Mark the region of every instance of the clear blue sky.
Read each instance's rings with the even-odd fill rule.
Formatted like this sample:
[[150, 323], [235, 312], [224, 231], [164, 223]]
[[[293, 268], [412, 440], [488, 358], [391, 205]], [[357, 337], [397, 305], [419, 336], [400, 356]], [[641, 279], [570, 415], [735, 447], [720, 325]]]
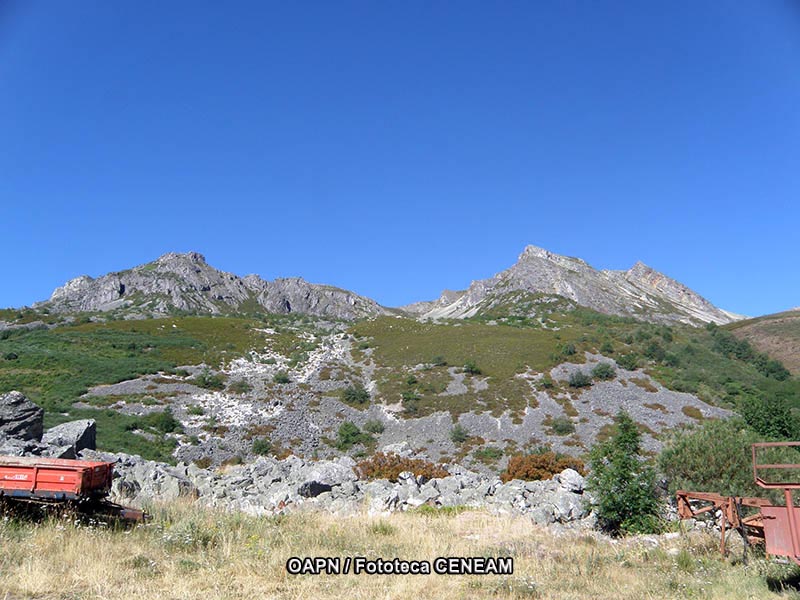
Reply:
[[216, 267], [244, 275], [295, 276], [352, 289], [391, 306], [437, 297], [442, 288], [460, 289], [511, 265], [527, 243], [581, 258], [598, 268], [628, 268], [638, 259], [687, 284], [723, 308], [756, 316], [799, 305], [800, 147], [800, 5], [780, 0], [641, 2], [137, 2], [0, 0], [0, 306], [20, 306], [48, 297], [54, 287], [79, 274], [99, 275], [146, 262], [165, 252], [198, 250]]

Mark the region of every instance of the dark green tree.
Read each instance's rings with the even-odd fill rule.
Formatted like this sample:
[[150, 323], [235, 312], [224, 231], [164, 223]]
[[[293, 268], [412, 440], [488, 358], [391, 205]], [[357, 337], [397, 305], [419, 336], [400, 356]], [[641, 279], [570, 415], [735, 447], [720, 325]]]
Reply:
[[612, 535], [657, 532], [660, 528], [660, 507], [655, 490], [655, 471], [643, 462], [640, 455], [641, 436], [634, 422], [626, 412], [620, 411], [615, 418], [616, 432], [610, 439], [594, 447], [590, 455], [591, 472], [587, 481], [587, 488], [595, 497], [594, 507], [600, 528]]

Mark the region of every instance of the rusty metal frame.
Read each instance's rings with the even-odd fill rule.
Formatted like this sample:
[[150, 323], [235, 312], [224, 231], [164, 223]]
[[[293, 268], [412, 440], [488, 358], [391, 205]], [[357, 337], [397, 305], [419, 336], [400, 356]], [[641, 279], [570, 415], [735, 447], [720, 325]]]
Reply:
[[[746, 547], [752, 544], [759, 544], [764, 542], [764, 531], [760, 512], [746, 517], [742, 517], [742, 506], [760, 508], [770, 504], [767, 499], [755, 497], [747, 497], [725, 496], [719, 494], [706, 492], [693, 492], [680, 490], [676, 493], [678, 513], [681, 519], [695, 518], [703, 514], [720, 510], [720, 552], [727, 555], [726, 540], [726, 533], [729, 528], [737, 531], [741, 536]], [[696, 508], [691, 502], [709, 503], [708, 505]]]
[[790, 447], [800, 448], [800, 442], [763, 442], [752, 444], [751, 450], [752, 454], [753, 472], [755, 483], [760, 487], [767, 489], [781, 489], [785, 490], [800, 489], [800, 483], [796, 482], [767, 482], [759, 475], [759, 469], [791, 469], [800, 470], [800, 463], [772, 463], [758, 464], [757, 459], [757, 450], [763, 448]]
[[[758, 463], [758, 453], [759, 449], [790, 447], [800, 449], [800, 442], [763, 442], [752, 444], [751, 448], [754, 482], [761, 488], [771, 490], [783, 490], [784, 506], [776, 505], [766, 498], [726, 496], [707, 492], [696, 492], [678, 491], [676, 495], [679, 515], [682, 519], [693, 518], [699, 515], [718, 510], [721, 530], [720, 551], [726, 553], [726, 531], [729, 527], [738, 530], [742, 537], [745, 545], [745, 553], [749, 543], [764, 543], [768, 554], [787, 557], [800, 566], [800, 508], [794, 506], [793, 490], [800, 490], [800, 482], [771, 482], [764, 479], [763, 470], [779, 469], [796, 470], [800, 475], [800, 463]], [[743, 506], [758, 508], [759, 512], [753, 515], [742, 517]], [[698, 509], [691, 505], [691, 501], [708, 503], [708, 505]]]

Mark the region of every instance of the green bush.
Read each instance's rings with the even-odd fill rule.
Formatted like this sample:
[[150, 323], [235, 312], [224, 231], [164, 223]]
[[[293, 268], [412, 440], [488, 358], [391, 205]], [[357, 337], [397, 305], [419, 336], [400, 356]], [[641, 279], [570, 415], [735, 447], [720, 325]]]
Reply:
[[600, 528], [613, 535], [657, 532], [661, 529], [660, 508], [656, 495], [654, 470], [642, 462], [640, 454], [640, 443], [641, 435], [636, 425], [626, 412], [620, 411], [615, 418], [615, 433], [610, 439], [594, 447], [590, 455], [591, 471], [587, 479], [587, 488], [595, 498], [594, 507]]
[[197, 405], [193, 405], [189, 407], [188, 407], [186, 411], [188, 415], [196, 416], [200, 416], [205, 414], [205, 411], [201, 406]]
[[457, 424], [450, 430], [450, 439], [456, 444], [460, 444], [464, 442], [468, 439], [468, 432], [461, 424]]
[[291, 382], [289, 375], [284, 371], [280, 371], [275, 373], [273, 377], [273, 382], [277, 384], [287, 384]]
[[253, 389], [251, 384], [244, 379], [240, 379], [235, 381], [229, 385], [228, 390], [234, 393], [240, 394], [244, 394], [249, 392]]
[[796, 440], [800, 434], [800, 427], [797, 419], [793, 413], [789, 404], [783, 397], [771, 396], [760, 397], [747, 395], [740, 402], [740, 413], [750, 428], [764, 438], [779, 440]]
[[633, 353], [629, 353], [620, 357], [617, 361], [618, 365], [624, 369], [632, 371], [637, 369], [639, 365], [639, 358], [637, 354]]
[[225, 386], [225, 380], [223, 376], [211, 373], [209, 369], [206, 369], [192, 380], [197, 386], [211, 390], [222, 390]]
[[366, 445], [374, 441], [370, 435], [361, 431], [353, 422], [347, 421], [343, 421], [338, 430], [336, 444], [336, 448], [342, 451], [346, 451], [356, 444], [362, 444]]
[[262, 455], [262, 456], [270, 454], [272, 451], [272, 443], [268, 439], [264, 438], [258, 438], [253, 441], [252, 446], [252, 452], [257, 455]]
[[465, 373], [472, 375], [480, 375], [482, 372], [480, 368], [476, 364], [473, 360], [468, 360], [465, 364], [463, 368]]
[[372, 419], [365, 422], [363, 428], [365, 432], [372, 434], [380, 434], [384, 432], [385, 428], [384, 424], [380, 421], [376, 419]]
[[493, 446], [485, 446], [485, 447], [477, 449], [472, 453], [474, 457], [482, 462], [494, 462], [502, 458], [504, 453], [501, 448]]
[[600, 348], [600, 353], [606, 355], [613, 354], [614, 352], [614, 348], [610, 341], [606, 340], [607, 341], [604, 341]]
[[613, 379], [616, 375], [616, 371], [611, 363], [602, 362], [595, 366], [592, 371], [592, 376], [597, 379], [606, 380]]
[[341, 391], [340, 397], [343, 402], [352, 405], [362, 405], [367, 403], [370, 399], [370, 394], [363, 385], [359, 384], [349, 385]]
[[645, 347], [644, 353], [646, 357], [657, 362], [663, 362], [666, 356], [666, 352], [662, 346], [656, 341], [652, 341]]
[[162, 412], [154, 412], [140, 418], [137, 422], [138, 428], [143, 428], [150, 427], [162, 433], [179, 433], [183, 431], [182, 425], [174, 416], [169, 406]]
[[[763, 437], [749, 429], [745, 421], [739, 417], [725, 420], [711, 420], [684, 430], [676, 432], [666, 441], [665, 446], [658, 458], [658, 468], [666, 477], [670, 494], [679, 489], [691, 491], [705, 491], [734, 496], [762, 496], [768, 494], [753, 481], [751, 443], [765, 441]], [[797, 451], [790, 449], [781, 449], [769, 457], [776, 462], [795, 463], [800, 462]]]
[[419, 408], [420, 396], [414, 392], [407, 391], [401, 394], [402, 402], [405, 414], [412, 416], [418, 414]]
[[577, 351], [576, 346], [572, 343], [568, 343], [563, 346], [562, 350], [562, 354], [565, 356], [570, 356], [575, 355]]
[[571, 373], [568, 379], [568, 383], [570, 387], [578, 388], [587, 387], [592, 385], [592, 380], [590, 376], [582, 371], [578, 370]]
[[550, 427], [553, 433], [553, 434], [561, 436], [567, 435], [572, 433], [576, 430], [572, 420], [565, 416], [558, 416], [552, 420]]

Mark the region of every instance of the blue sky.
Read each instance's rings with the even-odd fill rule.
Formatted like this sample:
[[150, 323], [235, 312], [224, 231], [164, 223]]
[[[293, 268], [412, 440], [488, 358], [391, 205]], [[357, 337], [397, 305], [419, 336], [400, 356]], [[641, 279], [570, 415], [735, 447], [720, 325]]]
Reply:
[[511, 265], [527, 243], [581, 258], [598, 268], [625, 269], [639, 259], [690, 286], [723, 308], [755, 316], [800, 305], [797, 239], [800, 207], [800, 6], [779, 0], [666, 2], [154, 2], [4, 2], [0, 6], [0, 306], [20, 306], [48, 297], [54, 287], [79, 274], [99, 275], [152, 260], [163, 252], [197, 250], [214, 266], [243, 275], [295, 276], [352, 289], [391, 306], [437, 297], [442, 288], [460, 289]]

